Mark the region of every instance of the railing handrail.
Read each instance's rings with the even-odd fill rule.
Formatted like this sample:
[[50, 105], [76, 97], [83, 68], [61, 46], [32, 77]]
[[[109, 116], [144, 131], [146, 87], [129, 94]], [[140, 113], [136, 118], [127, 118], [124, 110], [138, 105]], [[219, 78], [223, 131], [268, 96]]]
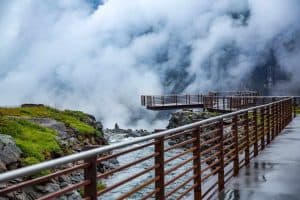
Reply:
[[0, 174], [0, 183], [9, 181], [18, 178], [31, 175], [40, 172], [40, 171], [52, 168], [69, 163], [90, 158], [91, 157], [97, 156], [100, 154], [109, 152], [113, 150], [143, 142], [161, 137], [168, 136], [172, 134], [180, 132], [186, 130], [192, 129], [201, 125], [226, 118], [228, 118], [238, 114], [244, 113], [252, 110], [257, 109], [263, 108], [286, 100], [290, 100], [295, 97], [288, 97], [283, 99], [266, 104], [248, 108], [225, 114], [214, 117], [197, 122], [186, 125], [181, 126], [176, 128], [163, 131], [158, 133], [154, 133], [150, 135], [132, 139], [132, 140], [109, 145], [77, 153], [59, 158], [53, 160], [47, 161], [37, 164], [10, 171]]

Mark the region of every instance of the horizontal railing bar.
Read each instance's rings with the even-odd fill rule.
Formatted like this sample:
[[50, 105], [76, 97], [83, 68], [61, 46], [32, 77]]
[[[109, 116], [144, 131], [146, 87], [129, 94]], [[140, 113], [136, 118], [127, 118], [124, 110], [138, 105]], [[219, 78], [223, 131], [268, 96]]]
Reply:
[[181, 199], [186, 195], [192, 190], [198, 186], [198, 184], [193, 184], [192, 186], [180, 195], [177, 199], [177, 200]]
[[182, 156], [192, 152], [197, 148], [194, 147], [192, 148], [191, 148], [181, 153], [174, 156], [173, 157], [166, 160], [165, 160], [164, 164], [166, 164]]
[[203, 182], [211, 176], [213, 175], [221, 169], [222, 168], [218, 167], [212, 171], [210, 172], [212, 173], [210, 173], [202, 178], [201, 177], [201, 182]]
[[152, 180], [146, 181], [146, 182], [136, 187], [130, 191], [121, 196], [116, 199], [117, 200], [121, 200], [125, 199], [130, 196], [137, 192], [138, 191], [151, 184], [156, 180], [154, 179]]
[[[97, 195], [101, 195], [118, 187], [130, 181], [147, 173], [148, 172], [152, 171], [153, 170], [158, 167], [160, 166], [157, 165], [152, 167], [151, 167], [138, 173], [123, 180], [108, 187], [107, 187], [104, 189], [98, 192]], [[152, 178], [154, 179], [152, 179], [150, 180], [155, 181], [155, 178]]]
[[212, 191], [218, 184], [218, 182], [216, 182], [212, 184], [205, 192], [202, 196], [203, 200], [204, 198], [204, 197]]
[[47, 175], [29, 180], [10, 186], [0, 190], [0, 195], [5, 194], [18, 189], [21, 188], [35, 184], [41, 183], [49, 180], [58, 176], [63, 175], [70, 173], [79, 169], [84, 169], [88, 167], [89, 165], [88, 163], [84, 163], [82, 164], [76, 165], [76, 166], [61, 170]]
[[87, 185], [90, 184], [90, 180], [86, 180], [66, 187], [53, 193], [46, 195], [42, 197], [38, 198], [38, 200], [45, 200], [52, 199], [56, 197], [58, 197], [68, 192], [73, 191], [73, 190]]
[[103, 161], [109, 160], [109, 159], [124, 155], [125, 154], [130, 153], [135, 151], [140, 150], [144, 148], [155, 144], [157, 142], [150, 142], [152, 143], [148, 143], [137, 147], [132, 148], [116, 153], [103, 157], [101, 157], [97, 159], [97, 163], [99, 163]]
[[196, 168], [200, 166], [194, 166], [192, 167], [187, 170], [186, 170], [173, 178], [174, 179], [169, 180], [166, 184], [165, 182], [164, 188], [165, 187], [169, 185], [177, 180], [186, 174], [190, 172]]
[[201, 152], [201, 155], [203, 155], [210, 152], [212, 150], [220, 146], [220, 143], [219, 143], [215, 145], [211, 147], [210, 147], [207, 149]]
[[185, 185], [191, 181], [196, 177], [199, 175], [194, 175], [182, 183], [178, 186], [176, 187], [165, 195], [165, 197], [168, 197], [180, 189]]
[[220, 153], [220, 151], [218, 151], [218, 152], [212, 155], [211, 155], [203, 160], [201, 160], [201, 164], [205, 164], [203, 163], [207, 164], [207, 161], [213, 160], [212, 159], [217, 157]]
[[220, 163], [220, 160], [218, 160], [208, 165], [206, 168], [202, 169], [201, 168], [201, 173], [202, 173], [210, 169], [214, 166]]
[[150, 159], [155, 157], [156, 156], [160, 154], [158, 153], [154, 153], [150, 155], [134, 161], [130, 163], [123, 165], [114, 169], [104, 173], [97, 176], [97, 179], [105, 178], [110, 175], [114, 173], [118, 172], [122, 170], [130, 167], [143, 162]]
[[216, 121], [243, 113], [247, 112], [254, 109], [264, 108], [287, 100], [293, 100], [293, 97], [289, 97], [282, 100], [272, 102], [272, 103], [262, 105], [240, 110], [230, 113], [214, 117], [200, 121], [194, 123], [171, 129], [150, 135], [137, 138], [131, 140], [113, 144], [93, 149], [78, 153], [47, 161], [41, 163], [26, 167], [6, 172], [0, 175], [0, 183], [4, 182], [18, 178], [34, 174], [44, 170], [52, 168], [65, 164], [81, 160], [83, 160], [105, 153], [109, 152], [113, 150], [143, 142], [158, 138], [167, 136], [173, 133], [183, 131], [187, 129], [191, 129], [202, 125], [207, 123]]
[[191, 143], [195, 141], [197, 139], [193, 138], [192, 139], [186, 140], [185, 141], [171, 146], [165, 149], [164, 152], [167, 152], [173, 149], [186, 145]]
[[165, 175], [169, 174], [170, 172], [174, 171], [188, 163], [198, 157], [194, 156], [190, 158], [189, 159], [184, 161], [185, 162], [182, 162], [174, 167], [170, 168], [166, 170], [165, 171]]
[[155, 190], [149, 193], [140, 200], [146, 200], [153, 196], [155, 194], [160, 190], [158, 189]]

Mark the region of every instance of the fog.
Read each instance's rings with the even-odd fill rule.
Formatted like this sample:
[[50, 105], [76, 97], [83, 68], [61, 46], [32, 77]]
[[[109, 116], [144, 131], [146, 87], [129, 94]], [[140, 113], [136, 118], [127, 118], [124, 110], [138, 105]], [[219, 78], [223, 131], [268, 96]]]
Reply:
[[[207, 90], [243, 89], [259, 88], [265, 90], [265, 75], [260, 73], [266, 72], [268, 66], [273, 65], [279, 75], [269, 90], [273, 93], [298, 93], [300, 69], [297, 65], [300, 60], [300, 22], [300, 2], [296, 0], [221, 0], [217, 1], [201, 0], [166, 0], [162, 1], [142, 0], [107, 0], [102, 2], [82, 0], [62, 0], [58, 1], [46, 0], [14, 0], [8, 1], [0, 0], [0, 89], [1, 95], [0, 102], [1, 106], [13, 106], [25, 103], [41, 103], [64, 109], [77, 109], [93, 114], [104, 123], [105, 127], [112, 127], [116, 121], [122, 127], [153, 128], [163, 126], [163, 122], [155, 120], [156, 113], [144, 110], [140, 105], [140, 95], [145, 94], [180, 93], [190, 93]], [[252, 77], [262, 77], [254, 80]]]

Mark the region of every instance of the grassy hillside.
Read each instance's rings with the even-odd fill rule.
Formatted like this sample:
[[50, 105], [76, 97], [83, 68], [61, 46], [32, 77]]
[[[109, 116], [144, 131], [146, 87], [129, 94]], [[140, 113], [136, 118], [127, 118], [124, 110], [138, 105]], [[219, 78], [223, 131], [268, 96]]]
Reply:
[[28, 165], [36, 163], [62, 155], [64, 151], [57, 140], [57, 132], [49, 128], [43, 127], [29, 120], [36, 118], [51, 118], [64, 123], [66, 127], [70, 127], [79, 134], [81, 138], [92, 137], [99, 137], [102, 133], [89, 123], [90, 116], [82, 112], [68, 110], [62, 111], [46, 106], [31, 106], [29, 107], [0, 108], [0, 134], [10, 135], [14, 138], [16, 145], [20, 148], [23, 153], [22, 158], [22, 165]]

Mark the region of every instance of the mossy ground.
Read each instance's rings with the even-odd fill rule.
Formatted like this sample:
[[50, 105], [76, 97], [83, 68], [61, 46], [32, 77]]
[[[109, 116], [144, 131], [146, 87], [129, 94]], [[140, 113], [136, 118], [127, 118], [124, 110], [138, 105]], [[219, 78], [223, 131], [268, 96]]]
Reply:
[[79, 133], [87, 135], [90, 134], [98, 134], [94, 127], [93, 127], [85, 122], [88, 117], [87, 115], [82, 112], [78, 111], [72, 111], [70, 110], [62, 111], [46, 106], [35, 106], [31, 107], [27, 107], [5, 108], [0, 108], [0, 116], [11, 116], [27, 118], [42, 117], [55, 119], [55, 120], [63, 122], [65, 125], [69, 126], [74, 129], [76, 129]]
[[17, 146], [22, 150], [23, 154], [23, 165], [29, 165], [37, 163], [45, 160], [48, 158], [52, 157], [52, 154], [61, 154], [61, 149], [56, 139], [56, 132], [50, 129], [41, 127], [37, 125], [26, 120], [17, 118], [9, 117], [5, 117], [1, 116], [0, 119], [0, 134], [4, 134], [9, 135], [13, 137], [15, 141]]
[[22, 159], [22, 165], [26, 166], [34, 164], [63, 154], [63, 152], [57, 141], [57, 133], [51, 129], [42, 127], [30, 121], [33, 118], [51, 118], [63, 122], [67, 126], [76, 130], [80, 135], [85, 136], [98, 135], [103, 134], [87, 123], [89, 116], [79, 111], [74, 111], [68, 110], [62, 111], [46, 106], [32, 106], [30, 107], [0, 108], [0, 134], [12, 135], [17, 145], [23, 152]]

